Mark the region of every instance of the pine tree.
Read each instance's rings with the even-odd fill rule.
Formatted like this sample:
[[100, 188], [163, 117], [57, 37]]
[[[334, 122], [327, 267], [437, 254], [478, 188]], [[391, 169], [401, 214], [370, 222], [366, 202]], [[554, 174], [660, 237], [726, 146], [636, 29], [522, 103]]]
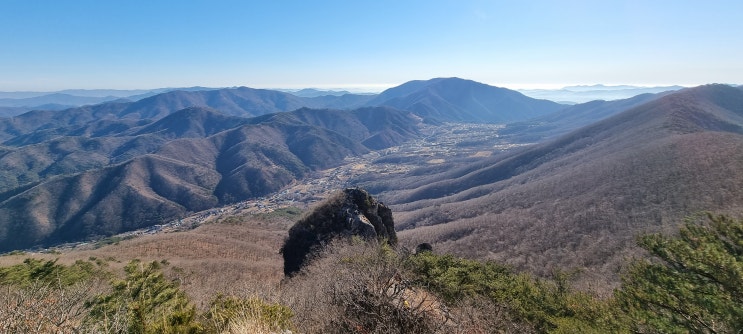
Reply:
[[196, 333], [201, 330], [195, 319], [196, 310], [183, 291], [181, 291], [176, 283], [165, 278], [161, 270], [160, 263], [154, 262], [145, 265], [136, 260], [129, 263], [125, 268], [126, 279], [113, 282], [113, 290], [110, 294], [99, 297], [91, 303], [91, 320], [97, 323], [98, 328], [106, 332], [121, 333]]
[[708, 216], [709, 224], [686, 224], [677, 236], [669, 237], [656, 234], [642, 237], [639, 244], [654, 256], [654, 260], [637, 261], [623, 280], [622, 289], [616, 292], [617, 298], [633, 320], [639, 332], [653, 331], [667, 333], [733, 333], [743, 329], [743, 221], [735, 220], [725, 216]]

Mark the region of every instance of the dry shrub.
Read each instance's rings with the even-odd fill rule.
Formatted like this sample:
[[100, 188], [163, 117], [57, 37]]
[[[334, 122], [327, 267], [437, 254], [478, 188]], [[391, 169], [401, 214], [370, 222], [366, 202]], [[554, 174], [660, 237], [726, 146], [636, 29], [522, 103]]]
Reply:
[[[302, 333], [500, 333], [537, 333], [537, 328], [513, 311], [515, 306], [479, 293], [464, 293], [448, 298], [440, 291], [431, 286], [420, 276], [421, 256], [402, 250], [395, 250], [388, 246], [357, 241], [336, 241], [317, 257], [298, 275], [285, 281], [282, 287], [283, 297], [282, 303], [290, 307], [295, 313], [294, 322]], [[459, 273], [464, 281], [458, 281], [456, 277], [451, 277], [454, 289], [468, 289], [473, 284], [499, 284], [488, 280], [511, 280], [517, 276], [472, 276], [455, 268], [455, 272], [447, 273], [454, 275]], [[475, 283], [469, 279], [483, 279]], [[489, 268], [497, 271], [499, 267]]]
[[293, 313], [289, 308], [281, 304], [268, 302], [258, 297], [252, 297], [245, 299], [234, 297], [228, 297], [219, 295], [213, 302], [209, 310], [204, 317], [204, 322], [207, 332], [222, 333], [279, 333], [285, 331], [291, 330], [293, 327], [292, 321]]
[[410, 280], [409, 274], [404, 267], [404, 255], [396, 252], [388, 246], [381, 245], [356, 241], [336, 241], [298, 275], [284, 283], [284, 304], [289, 306], [295, 311], [295, 323], [300, 325], [300, 330], [308, 333], [449, 333], [449, 316], [446, 310], [433, 295], [422, 289], [415, 288], [409, 284]]
[[517, 333], [521, 334], [532, 333], [537, 333], [534, 328], [514, 320], [507, 308], [496, 304], [485, 298], [479, 297], [472, 297], [461, 301], [452, 311], [456, 324], [453, 328], [452, 333], [482, 334], [499, 333]]
[[26, 286], [6, 285], [0, 287], [0, 332], [5, 333], [72, 333], [79, 332], [83, 326], [83, 321], [88, 311], [84, 303], [103, 290], [105, 284], [101, 280], [91, 279], [68, 286], [64, 286], [52, 282], [36, 281]]

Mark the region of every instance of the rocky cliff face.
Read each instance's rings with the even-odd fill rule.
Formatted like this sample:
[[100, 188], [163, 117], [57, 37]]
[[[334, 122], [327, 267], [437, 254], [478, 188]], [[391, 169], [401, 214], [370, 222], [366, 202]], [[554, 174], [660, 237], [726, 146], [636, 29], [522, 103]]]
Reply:
[[397, 241], [391, 209], [375, 199], [364, 190], [359, 188], [348, 188], [331, 197], [297, 222], [289, 231], [289, 236], [281, 250], [284, 258], [284, 274], [290, 276], [298, 272], [307, 261], [325, 245], [335, 238], [358, 236], [368, 241], [385, 242], [391, 245], [395, 245]]

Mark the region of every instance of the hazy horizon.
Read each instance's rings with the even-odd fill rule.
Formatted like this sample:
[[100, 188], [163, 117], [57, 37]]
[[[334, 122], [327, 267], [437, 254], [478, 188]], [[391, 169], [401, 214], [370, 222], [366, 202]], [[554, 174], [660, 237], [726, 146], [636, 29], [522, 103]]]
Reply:
[[[384, 90], [398, 86], [406, 82], [391, 84], [341, 86], [329, 85], [299, 86], [275, 87], [233, 86], [211, 87], [198, 85], [194, 86], [168, 87], [135, 88], [127, 89], [121, 89], [104, 87], [98, 88], [68, 88], [56, 90], [40, 90], [36, 91], [28, 90], [0, 90], [0, 92], [9, 93], [55, 93], [73, 91], [140, 91], [144, 92], [165, 89], [184, 89], [193, 88], [216, 89], [226, 89], [244, 87], [258, 89], [296, 91], [307, 89], [314, 89], [324, 91], [347, 91], [351, 93], [380, 93]], [[675, 84], [659, 85], [621, 84], [610, 85], [599, 83], [572, 85], [514, 85], [502, 86], [482, 82], [489, 85], [519, 91], [540, 90], [566, 90], [576, 88], [589, 88], [593, 87], [609, 89], [622, 87], [643, 88], [653, 88], [677, 86], [686, 87], [694, 87], [690, 85], [679, 85]], [[731, 83], [722, 83], [735, 86], [739, 84]], [[427, 79], [410, 79], [413, 80], [427, 80], [435, 78], [429, 78]]]

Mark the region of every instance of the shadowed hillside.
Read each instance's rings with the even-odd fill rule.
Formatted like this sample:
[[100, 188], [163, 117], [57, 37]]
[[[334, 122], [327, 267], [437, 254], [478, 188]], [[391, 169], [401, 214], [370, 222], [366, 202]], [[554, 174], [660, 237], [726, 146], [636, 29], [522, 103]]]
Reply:
[[172, 114], [154, 123], [148, 123], [141, 121], [93, 121], [81, 127], [52, 129], [48, 131], [37, 131], [17, 137], [5, 143], [10, 145], [6, 153], [0, 153], [0, 165], [4, 172], [0, 174], [0, 191], [4, 191], [59, 175], [73, 174], [120, 163], [141, 155], [153, 153], [171, 140], [181, 138], [201, 138], [248, 123], [247, 119], [225, 115], [215, 111], [199, 108], [188, 108]]
[[367, 107], [349, 111], [322, 109], [323, 110], [303, 108], [290, 113], [279, 114], [253, 118], [254, 122], [274, 121], [295, 124], [308, 124], [330, 129], [346, 137], [362, 142], [367, 148], [376, 149], [398, 145], [411, 136], [417, 135], [418, 129], [418, 122], [414, 116], [407, 112], [388, 107]]

